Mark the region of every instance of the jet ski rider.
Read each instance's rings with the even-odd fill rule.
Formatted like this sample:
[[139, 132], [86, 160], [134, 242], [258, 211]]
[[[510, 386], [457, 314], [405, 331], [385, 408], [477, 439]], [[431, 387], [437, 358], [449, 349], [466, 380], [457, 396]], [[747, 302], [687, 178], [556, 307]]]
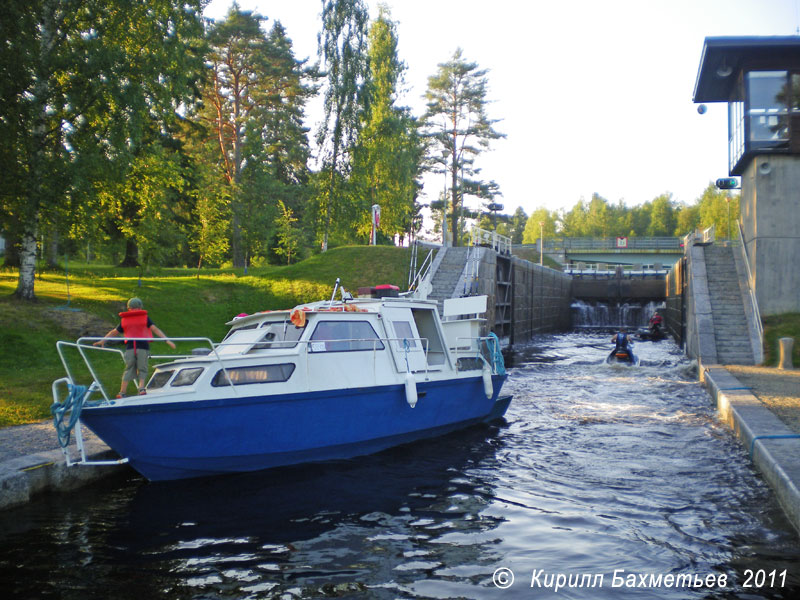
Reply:
[[629, 356], [631, 356], [630, 342], [627, 335], [626, 331], [623, 327], [611, 340], [615, 344], [615, 348], [614, 353], [625, 353]]

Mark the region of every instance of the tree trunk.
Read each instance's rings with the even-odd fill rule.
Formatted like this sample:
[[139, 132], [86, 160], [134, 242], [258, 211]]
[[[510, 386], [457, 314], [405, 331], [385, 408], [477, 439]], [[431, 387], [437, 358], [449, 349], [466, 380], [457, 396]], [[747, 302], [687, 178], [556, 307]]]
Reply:
[[48, 100], [50, 96], [50, 69], [51, 53], [57, 41], [57, 29], [55, 15], [58, 4], [57, 0], [47, 0], [42, 5], [42, 12], [38, 61], [31, 105], [34, 116], [26, 191], [27, 204], [21, 216], [22, 226], [20, 245], [20, 260], [18, 284], [15, 294], [18, 298], [29, 301], [36, 301], [34, 292], [36, 253], [36, 241], [41, 213], [40, 209], [45, 191], [42, 182], [48, 175], [46, 166], [48, 143]]
[[242, 241], [241, 228], [239, 223], [239, 219], [237, 215], [236, 206], [234, 206], [233, 209], [231, 239], [231, 246], [233, 266], [241, 268], [245, 266], [245, 256]]
[[126, 239], [125, 256], [119, 266], [122, 267], [136, 267], [140, 266], [138, 259], [138, 247], [134, 239]]
[[19, 252], [20, 262], [18, 285], [14, 295], [21, 300], [33, 301], [37, 300], [34, 293], [36, 252], [36, 223], [26, 223], [26, 229], [23, 233]]
[[455, 139], [454, 142], [454, 149], [452, 155], [451, 185], [452, 201], [452, 216], [451, 220], [452, 240], [452, 246], [455, 247], [459, 245], [458, 234], [458, 229], [459, 227], [457, 214], [458, 192], [457, 166], [455, 147]]

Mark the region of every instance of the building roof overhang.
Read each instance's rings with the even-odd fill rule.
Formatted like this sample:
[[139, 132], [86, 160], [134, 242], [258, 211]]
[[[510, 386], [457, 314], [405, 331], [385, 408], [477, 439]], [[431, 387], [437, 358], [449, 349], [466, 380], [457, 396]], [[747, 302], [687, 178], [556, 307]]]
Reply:
[[705, 39], [693, 95], [693, 102], [728, 102], [734, 85], [740, 72], [747, 68], [784, 70], [794, 68], [800, 68], [800, 36], [751, 36], [749, 37], [709, 37]]

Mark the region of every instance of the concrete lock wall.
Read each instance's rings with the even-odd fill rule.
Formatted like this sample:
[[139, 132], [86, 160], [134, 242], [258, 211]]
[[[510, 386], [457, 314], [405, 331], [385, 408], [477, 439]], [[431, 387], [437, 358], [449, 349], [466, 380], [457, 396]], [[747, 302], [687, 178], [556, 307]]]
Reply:
[[484, 294], [488, 296], [486, 317], [488, 326], [487, 331], [497, 331], [505, 316], [509, 318], [507, 333], [498, 336], [508, 338], [509, 343], [524, 343], [539, 333], [569, 330], [571, 323], [571, 277], [561, 272], [515, 257], [500, 257], [499, 261], [510, 260], [511, 276], [511, 285], [508, 300], [510, 306], [507, 315], [500, 314], [504, 310], [497, 305], [505, 301], [497, 295], [505, 293], [504, 287], [498, 284], [498, 254], [492, 251], [484, 251], [480, 258], [479, 269], [478, 294]]
[[539, 333], [568, 330], [571, 325], [571, 316], [570, 309], [572, 294], [572, 280], [570, 276], [558, 271], [514, 257], [512, 261], [513, 275], [513, 319], [511, 331], [511, 343], [527, 341]]
[[751, 270], [755, 279], [756, 296], [762, 316], [800, 311], [800, 211], [797, 206], [800, 194], [800, 156], [765, 155], [756, 157], [746, 168], [742, 176], [742, 193], [740, 199], [740, 208], [745, 245]]
[[665, 301], [666, 306], [663, 316], [666, 329], [682, 348], [685, 342], [685, 326], [684, 294], [686, 283], [686, 261], [682, 259], [675, 263], [666, 278]]

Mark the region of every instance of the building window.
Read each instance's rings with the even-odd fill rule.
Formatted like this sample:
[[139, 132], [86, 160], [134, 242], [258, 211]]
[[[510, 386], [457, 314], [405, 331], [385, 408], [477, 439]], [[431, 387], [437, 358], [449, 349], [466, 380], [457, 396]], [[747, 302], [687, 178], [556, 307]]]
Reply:
[[752, 71], [747, 74], [748, 114], [750, 131], [749, 140], [759, 145], [778, 143], [788, 141], [789, 137], [788, 122], [788, 114], [789, 100], [787, 71]]

